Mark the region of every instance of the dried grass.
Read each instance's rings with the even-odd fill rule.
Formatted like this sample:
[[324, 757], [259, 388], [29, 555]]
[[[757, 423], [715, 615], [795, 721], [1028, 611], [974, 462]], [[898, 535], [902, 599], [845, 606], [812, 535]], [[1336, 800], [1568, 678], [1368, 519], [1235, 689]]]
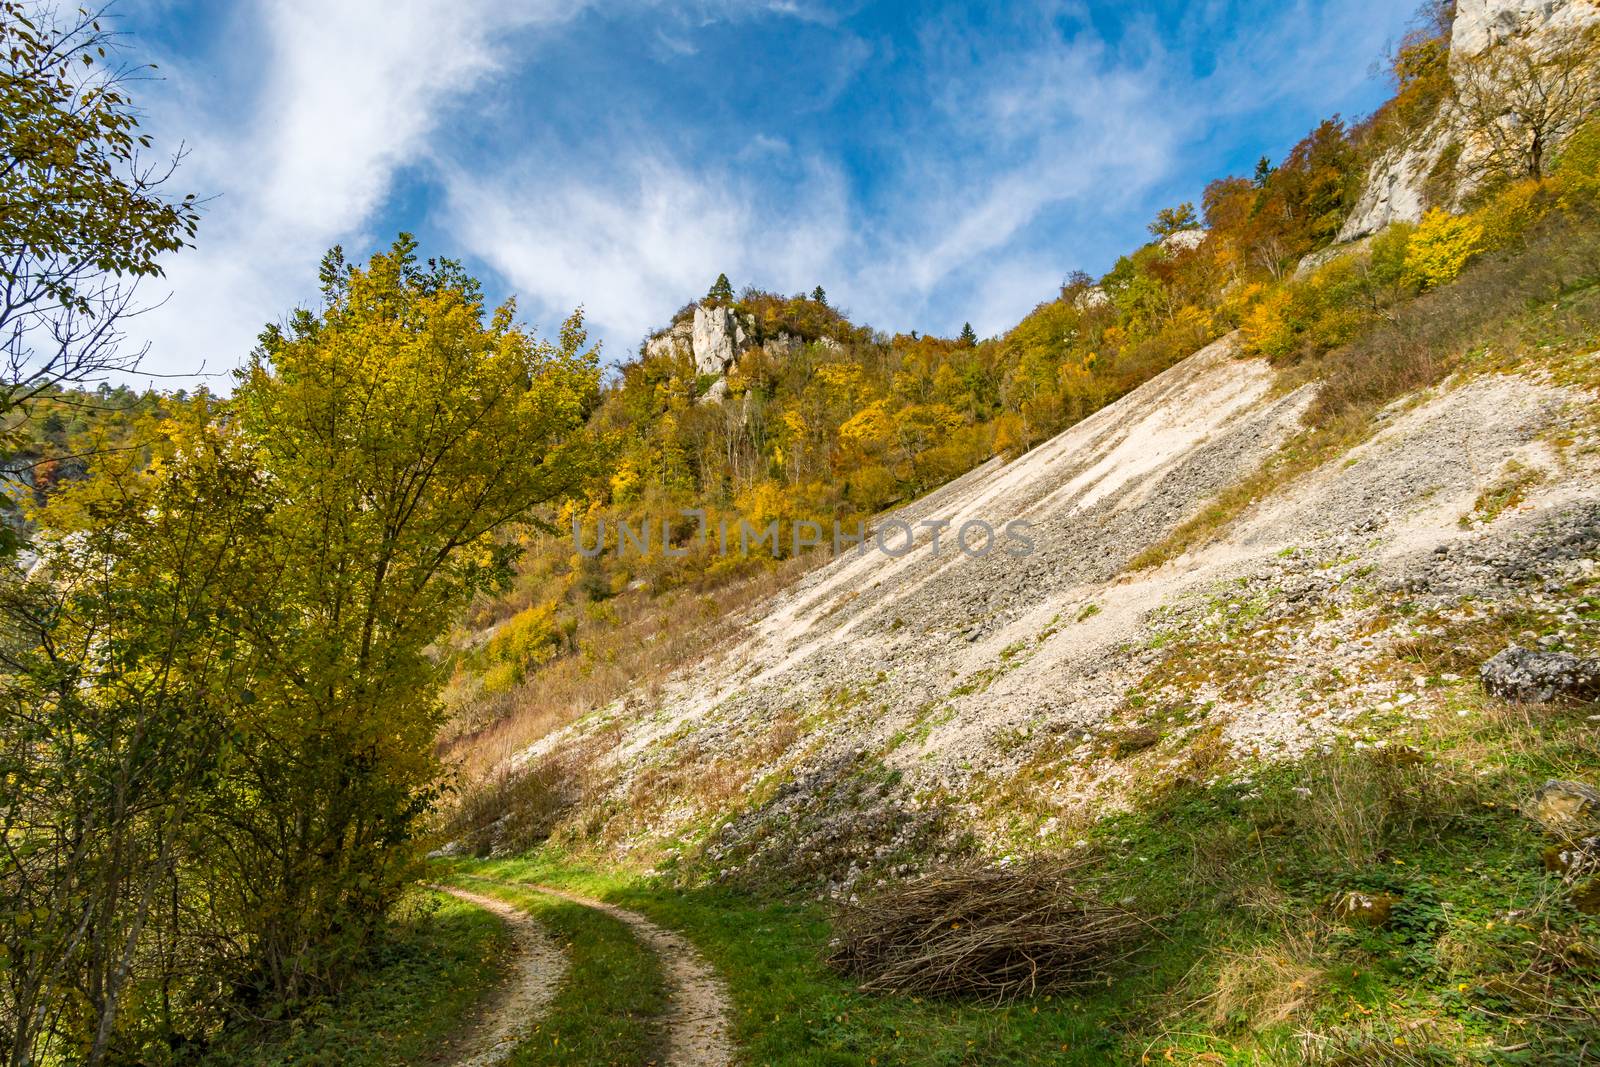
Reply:
[[864, 899], [841, 906], [835, 917], [831, 964], [860, 980], [863, 992], [978, 998], [992, 1003], [1102, 981], [1144, 942], [1152, 926], [1133, 911], [1100, 901], [1090, 884], [1090, 857], [1042, 857], [1010, 868], [967, 863], [930, 871], [919, 878], [874, 892]]
[[585, 624], [578, 633], [579, 651], [549, 663], [512, 691], [495, 695], [472, 694], [453, 714], [454, 732], [447, 730], [438, 751], [468, 782], [486, 778], [514, 755], [585, 714], [635, 690], [656, 690], [669, 675], [730, 641], [739, 629], [738, 613], [784, 589], [821, 561], [807, 556], [725, 584], [699, 595], [684, 590], [667, 597], [649, 597], [641, 593], [611, 602], [615, 617], [604, 624]]
[[1251, 1032], [1286, 1023], [1312, 1009], [1326, 989], [1327, 970], [1322, 958], [1324, 946], [1315, 935], [1300, 933], [1249, 952], [1223, 951], [1223, 959], [1214, 987], [1206, 999], [1213, 1027], [1243, 1026]]

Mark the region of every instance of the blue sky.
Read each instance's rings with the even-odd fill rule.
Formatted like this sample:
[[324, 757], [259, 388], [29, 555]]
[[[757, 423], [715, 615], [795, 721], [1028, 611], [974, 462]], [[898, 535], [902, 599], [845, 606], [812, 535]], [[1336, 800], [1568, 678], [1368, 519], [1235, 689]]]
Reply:
[[726, 270], [733, 282], [790, 292], [825, 286], [834, 302], [877, 328], [953, 334], [968, 319], [984, 335], [1005, 331], [1075, 268], [1099, 273], [1137, 243], [1157, 208], [1198, 196], [1211, 177], [1248, 172], [1262, 153], [1278, 158], [1322, 116], [1366, 114], [1389, 93], [1373, 65], [1409, 22], [1410, 0], [1126, 2], [1065, 0], [995, 4], [674, 0], [324, 0], [124, 0], [117, 5], [129, 58], [157, 61], [161, 78], [141, 86], [140, 100], [160, 147], [187, 149], [176, 183], [209, 199], [195, 248], [175, 256], [149, 297], [166, 301], [134, 323], [131, 336], [151, 343], [146, 369], [169, 374], [224, 371], [244, 359], [262, 325], [315, 298], [316, 261], [335, 242], [360, 259], [404, 229], [418, 234], [424, 254], [463, 258], [495, 298], [516, 294], [523, 319], [548, 332], [581, 303], [609, 359], [624, 358], [647, 332]]

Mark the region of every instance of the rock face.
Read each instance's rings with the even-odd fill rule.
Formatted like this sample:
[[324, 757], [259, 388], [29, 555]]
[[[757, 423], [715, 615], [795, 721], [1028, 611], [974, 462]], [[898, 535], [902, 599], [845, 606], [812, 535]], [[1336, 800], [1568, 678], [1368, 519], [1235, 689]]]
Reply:
[[[695, 306], [692, 318], [685, 319], [648, 339], [644, 346], [644, 355], [651, 357], [667, 355], [677, 351], [692, 356], [698, 374], [718, 377], [702, 399], [717, 400], [726, 395], [726, 383], [722, 379], [749, 350], [760, 346], [770, 357], [783, 358], [800, 349], [804, 343], [801, 338], [785, 331], [756, 344], [755, 323], [749, 316], [741, 316], [729, 307], [699, 304]], [[817, 343], [833, 350], [841, 348], [833, 339], [823, 338]]]
[[698, 305], [695, 309], [692, 324], [692, 347], [697, 371], [702, 374], [724, 374], [746, 347], [746, 331], [733, 310], [727, 307]]
[[[1357, 204], [1345, 222], [1337, 240], [1342, 243], [1373, 234], [1394, 222], [1417, 222], [1429, 206], [1428, 179], [1452, 145], [1462, 140], [1458, 117], [1448, 110], [1411, 144], [1393, 150], [1378, 159], [1371, 168]], [[1600, 4], [1593, 0], [1460, 0], [1451, 38], [1452, 60], [1473, 56], [1510, 39], [1525, 39], [1537, 47], [1561, 43], [1587, 26], [1600, 21]]]
[[676, 323], [669, 328], [649, 338], [644, 345], [643, 354], [649, 357], [657, 357], [669, 355], [675, 351], [692, 352], [692, 321], [685, 320]]
[[1204, 242], [1208, 234], [1206, 230], [1198, 228], [1193, 228], [1174, 232], [1161, 239], [1162, 248], [1170, 254], [1193, 250]]
[[1509, 700], [1525, 702], [1547, 702], [1560, 697], [1591, 699], [1600, 695], [1600, 660], [1585, 659], [1566, 653], [1534, 651], [1512, 645], [1487, 662], [1480, 668], [1480, 677], [1485, 690], [1492, 695]]
[[1429, 205], [1426, 191], [1427, 179], [1451, 145], [1453, 123], [1447, 119], [1436, 124], [1413, 145], [1392, 150], [1379, 158], [1370, 171], [1357, 204], [1342, 226], [1337, 242], [1342, 244], [1375, 234], [1394, 222], [1418, 222]]
[[1600, 16], [1593, 0], [1459, 0], [1452, 35], [1452, 55], [1476, 55], [1508, 38], [1572, 34]]

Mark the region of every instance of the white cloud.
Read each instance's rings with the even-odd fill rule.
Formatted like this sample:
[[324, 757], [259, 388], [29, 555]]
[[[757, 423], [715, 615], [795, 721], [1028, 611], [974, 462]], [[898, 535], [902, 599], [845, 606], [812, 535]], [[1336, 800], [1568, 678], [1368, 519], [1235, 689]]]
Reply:
[[568, 180], [546, 172], [520, 172], [488, 178], [459, 171], [448, 176], [447, 223], [459, 241], [496, 270], [516, 292], [528, 294], [547, 327], [577, 305], [584, 305], [590, 321], [614, 341], [609, 355], [617, 358], [616, 341], [631, 346], [685, 301], [704, 292], [719, 273], [726, 272], [739, 284], [756, 279], [785, 288], [810, 287], [836, 260], [849, 230], [842, 182], [819, 167], [814, 173], [805, 202], [770, 212], [761, 209], [759, 194], [725, 172], [692, 171], [659, 154], [640, 157], [603, 182], [590, 175]]
[[[583, 7], [583, 0], [557, 0], [521, 5], [512, 16], [488, 0], [442, 3], [353, 0], [337, 5], [297, 0], [265, 4], [253, 12], [252, 28], [263, 39], [255, 53], [266, 76], [243, 121], [235, 125], [219, 119], [209, 82], [171, 62], [165, 63], [174, 90], [157, 109], [154, 126], [183, 131], [191, 150], [177, 181], [211, 198], [194, 248], [170, 259], [167, 302], [131, 323], [130, 336], [153, 344], [144, 369], [172, 374], [231, 368], [247, 355], [261, 326], [314, 296], [315, 265], [322, 252], [339, 240], [358, 239], [390, 189], [398, 168], [427, 155], [427, 143], [447, 105], [502, 69], [508, 30], [569, 19]], [[196, 129], [194, 117], [210, 117]]]

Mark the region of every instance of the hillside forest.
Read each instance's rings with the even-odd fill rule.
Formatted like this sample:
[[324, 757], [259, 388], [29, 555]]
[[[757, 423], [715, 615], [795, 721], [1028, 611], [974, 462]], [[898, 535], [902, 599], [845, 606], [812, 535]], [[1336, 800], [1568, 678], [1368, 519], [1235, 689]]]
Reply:
[[[193, 241], [205, 218], [176, 157], [151, 168], [131, 69], [104, 57], [127, 47], [99, 17], [0, 0], [0, 287], [0, 337], [7, 369], [0, 395], [6, 486], [0, 636], [0, 1064], [199, 1063], [243, 1034], [279, 1033], [336, 1005], [409, 918], [428, 852], [449, 839], [481, 852], [526, 850], [545, 840], [563, 798], [505, 763], [531, 740], [660, 678], [721, 636], [729, 618], [828, 557], [828, 545], [796, 558], [786, 550], [795, 522], [854, 528], [983, 466], [1020, 457], [1222, 336], [1238, 331], [1244, 355], [1268, 358], [1287, 383], [1329, 378], [1307, 424], [1337, 438], [1403, 391], [1438, 380], [1440, 364], [1338, 365], [1330, 354], [1477, 265], [1600, 227], [1600, 129], [1586, 103], [1550, 117], [1549, 135], [1502, 147], [1470, 174], [1440, 171], [1435, 207], [1417, 223], [1395, 223], [1347, 254], [1327, 257], [1373, 163], [1455, 104], [1448, 6], [1433, 6], [1388, 59], [1393, 99], [1366, 118], [1330, 117], [1248, 175], [1218, 177], [1150, 222], [1148, 239], [1098, 278], [1077, 272], [1001, 336], [888, 334], [853, 320], [838, 293], [782, 294], [720, 278], [683, 309], [730, 308], [753, 338], [717, 395], [686, 351], [603, 353], [589, 343], [581, 310], [547, 333], [523, 321], [514, 302], [492, 306], [462, 264], [403, 235], [356, 263], [332, 248], [317, 272], [320, 300], [267, 325], [224, 387], [140, 392], [123, 383], [137, 362], [117, 323], [139, 306], [136, 288]], [[694, 538], [694, 510], [717, 522], [780, 523], [776, 544], [726, 556]], [[666, 522], [674, 540], [635, 554], [580, 555], [573, 541]], [[798, 341], [780, 357], [760, 344], [785, 334]], [[1599, 46], [1588, 36], [1569, 46], [1592, 62]]]

